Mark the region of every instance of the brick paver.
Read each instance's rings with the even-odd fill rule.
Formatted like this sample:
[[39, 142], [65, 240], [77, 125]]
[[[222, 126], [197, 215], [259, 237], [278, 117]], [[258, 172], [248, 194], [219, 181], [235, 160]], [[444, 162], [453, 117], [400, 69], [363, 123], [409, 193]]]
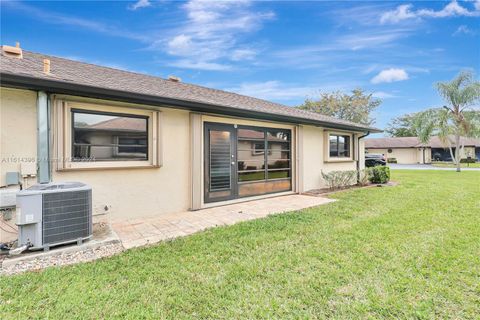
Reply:
[[317, 206], [334, 201], [334, 200], [322, 197], [317, 197], [302, 195], [289, 195], [284, 196], [252, 201], [206, 209], [153, 216], [135, 219], [113, 221], [112, 226], [125, 248], [137, 247], [192, 234], [213, 227], [223, 225], [230, 225], [238, 222], [265, 217], [271, 214], [275, 214]]

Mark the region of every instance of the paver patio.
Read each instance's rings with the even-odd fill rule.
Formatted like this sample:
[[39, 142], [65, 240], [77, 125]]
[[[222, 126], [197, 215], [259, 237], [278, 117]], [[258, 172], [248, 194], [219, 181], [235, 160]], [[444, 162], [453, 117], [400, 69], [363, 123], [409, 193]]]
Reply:
[[303, 209], [329, 203], [335, 200], [322, 197], [318, 197], [303, 195], [289, 195], [259, 200], [252, 201], [195, 211], [191, 211], [169, 214], [165, 214], [144, 218], [112, 221], [112, 226], [126, 249], [141, 246], [192, 234], [212, 227], [224, 225], [231, 225], [241, 221], [251, 220], [264, 217], [273, 214]]

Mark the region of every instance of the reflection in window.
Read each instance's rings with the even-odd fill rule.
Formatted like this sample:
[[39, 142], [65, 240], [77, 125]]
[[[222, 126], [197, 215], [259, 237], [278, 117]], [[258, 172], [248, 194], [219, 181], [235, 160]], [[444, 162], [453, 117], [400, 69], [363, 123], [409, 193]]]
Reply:
[[253, 155], [263, 155], [265, 152], [265, 146], [264, 142], [252, 142], [253, 148]]
[[266, 181], [265, 180], [290, 178], [291, 174], [291, 164], [290, 159], [291, 153], [290, 149], [291, 143], [291, 137], [290, 130], [263, 128], [238, 128], [237, 157], [238, 181], [241, 182]]
[[127, 115], [80, 110], [72, 110], [73, 123], [72, 138], [73, 161], [105, 161], [148, 160], [148, 117], [142, 116]]
[[331, 134], [330, 136], [329, 134], [329, 153], [330, 157], [333, 157], [346, 158], [350, 157], [350, 136], [346, 135], [335, 135]]

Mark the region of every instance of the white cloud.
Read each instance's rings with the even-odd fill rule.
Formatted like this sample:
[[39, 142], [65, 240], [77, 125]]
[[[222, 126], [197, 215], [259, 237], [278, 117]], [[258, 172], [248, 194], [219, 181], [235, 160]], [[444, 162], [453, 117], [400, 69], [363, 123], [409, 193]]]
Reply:
[[379, 99], [385, 99], [398, 97], [396, 95], [382, 91], [377, 91], [372, 93], [372, 96]]
[[405, 5], [400, 5], [394, 10], [388, 11], [381, 15], [380, 20], [382, 24], [387, 22], [394, 23], [401, 22], [399, 21], [415, 18], [417, 17], [415, 13], [415, 12], [410, 11], [413, 6], [412, 4], [403, 4]]
[[398, 8], [383, 13], [380, 18], [380, 22], [383, 24], [390, 23], [397, 23], [405, 20], [418, 19], [423, 17], [440, 18], [458, 16], [468, 16], [466, 17], [480, 16], [480, 1], [475, 1], [473, 10], [469, 10], [469, 9], [459, 4], [456, 0], [453, 0], [440, 10], [426, 9], [413, 10], [413, 4], [403, 4], [396, 7]]
[[467, 35], [475, 33], [465, 25], [460, 25], [453, 34], [453, 36], [455, 36], [463, 34]]
[[430, 9], [424, 9], [418, 10], [417, 14], [420, 16], [439, 18], [455, 16], [471, 16], [475, 15], [475, 11], [470, 12], [469, 10], [461, 6], [457, 1], [453, 0], [448, 4], [441, 10], [437, 11]]
[[192, 44], [191, 37], [184, 34], [181, 34], [174, 37], [169, 41], [167, 45], [168, 47], [168, 53], [169, 53], [173, 55], [188, 55], [188, 54], [192, 49]]
[[259, 29], [264, 21], [274, 18], [274, 13], [254, 11], [250, 8], [251, 2], [246, 0], [238, 1], [224, 1], [192, 0], [180, 6], [186, 15], [186, 20], [179, 27], [166, 31], [167, 36], [154, 42], [150, 49], [166, 51], [170, 55], [180, 59], [173, 64], [197, 69], [216, 70], [226, 70], [230, 68], [216, 68], [225, 65], [224, 61], [233, 61], [252, 60], [258, 52], [250, 45], [246, 46], [242, 42], [242, 37]]
[[250, 60], [254, 59], [257, 54], [257, 51], [250, 49], [237, 49], [233, 51], [231, 56], [231, 60], [236, 61], [246, 60]]
[[349, 35], [342, 37], [337, 40], [337, 44], [345, 48], [349, 48], [353, 50], [360, 50], [360, 49], [376, 47], [386, 45], [393, 43], [400, 38], [405, 36], [409, 30], [389, 30], [385, 32], [383, 31], [378, 32], [360, 33]]
[[375, 77], [371, 79], [371, 83], [375, 84], [382, 83], [387, 83], [406, 80], [409, 78], [408, 73], [403, 69], [395, 68], [391, 68], [389, 69], [385, 69], [378, 73]]
[[261, 99], [272, 100], [287, 100], [304, 99], [318, 91], [318, 88], [301, 86], [294, 84], [285, 84], [275, 80], [270, 81], [247, 83], [242, 83], [239, 87], [227, 88], [224, 90], [235, 92], [244, 95], [256, 97]]
[[134, 10], [138, 10], [136, 9], [148, 7], [152, 5], [150, 1], [148, 0], [138, 0], [137, 2], [129, 6], [129, 9]]
[[474, 6], [476, 10], [480, 11], [480, 0], [476, 0], [475, 2], [474, 0]]
[[187, 59], [181, 59], [173, 62], [167, 63], [170, 66], [187, 69], [205, 70], [212, 71], [224, 71], [233, 70], [232, 66], [229, 65], [212, 62], [200, 61], [195, 61]]

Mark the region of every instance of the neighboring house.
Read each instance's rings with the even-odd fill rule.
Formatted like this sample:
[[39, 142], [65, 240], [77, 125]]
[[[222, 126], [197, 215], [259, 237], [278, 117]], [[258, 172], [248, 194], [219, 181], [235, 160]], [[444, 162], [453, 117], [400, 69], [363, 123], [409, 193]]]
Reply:
[[[421, 143], [418, 137], [402, 137], [380, 138], [373, 138], [365, 139], [365, 148], [366, 152], [376, 154], [384, 154], [387, 159], [395, 158], [399, 164], [419, 164], [431, 163], [432, 161], [453, 161], [449, 149], [439, 137], [433, 136], [427, 144]], [[462, 137], [460, 141], [463, 148], [461, 151], [461, 158], [473, 158], [480, 159], [480, 139]], [[456, 148], [453, 135], [446, 143], [451, 145], [454, 153]]]
[[324, 186], [320, 171], [353, 170], [364, 167], [363, 136], [378, 129], [301, 110], [246, 96], [184, 83], [175, 78], [167, 80], [156, 77], [99, 66], [21, 50], [16, 47], [3, 46], [1, 61], [1, 150], [0, 191], [6, 189], [6, 172], [19, 172], [26, 176], [27, 163], [37, 160], [36, 178], [24, 178], [24, 188], [36, 182], [63, 181], [79, 181], [92, 185], [94, 214], [108, 214], [113, 219], [130, 218], [199, 209], [269, 196], [297, 193]]

